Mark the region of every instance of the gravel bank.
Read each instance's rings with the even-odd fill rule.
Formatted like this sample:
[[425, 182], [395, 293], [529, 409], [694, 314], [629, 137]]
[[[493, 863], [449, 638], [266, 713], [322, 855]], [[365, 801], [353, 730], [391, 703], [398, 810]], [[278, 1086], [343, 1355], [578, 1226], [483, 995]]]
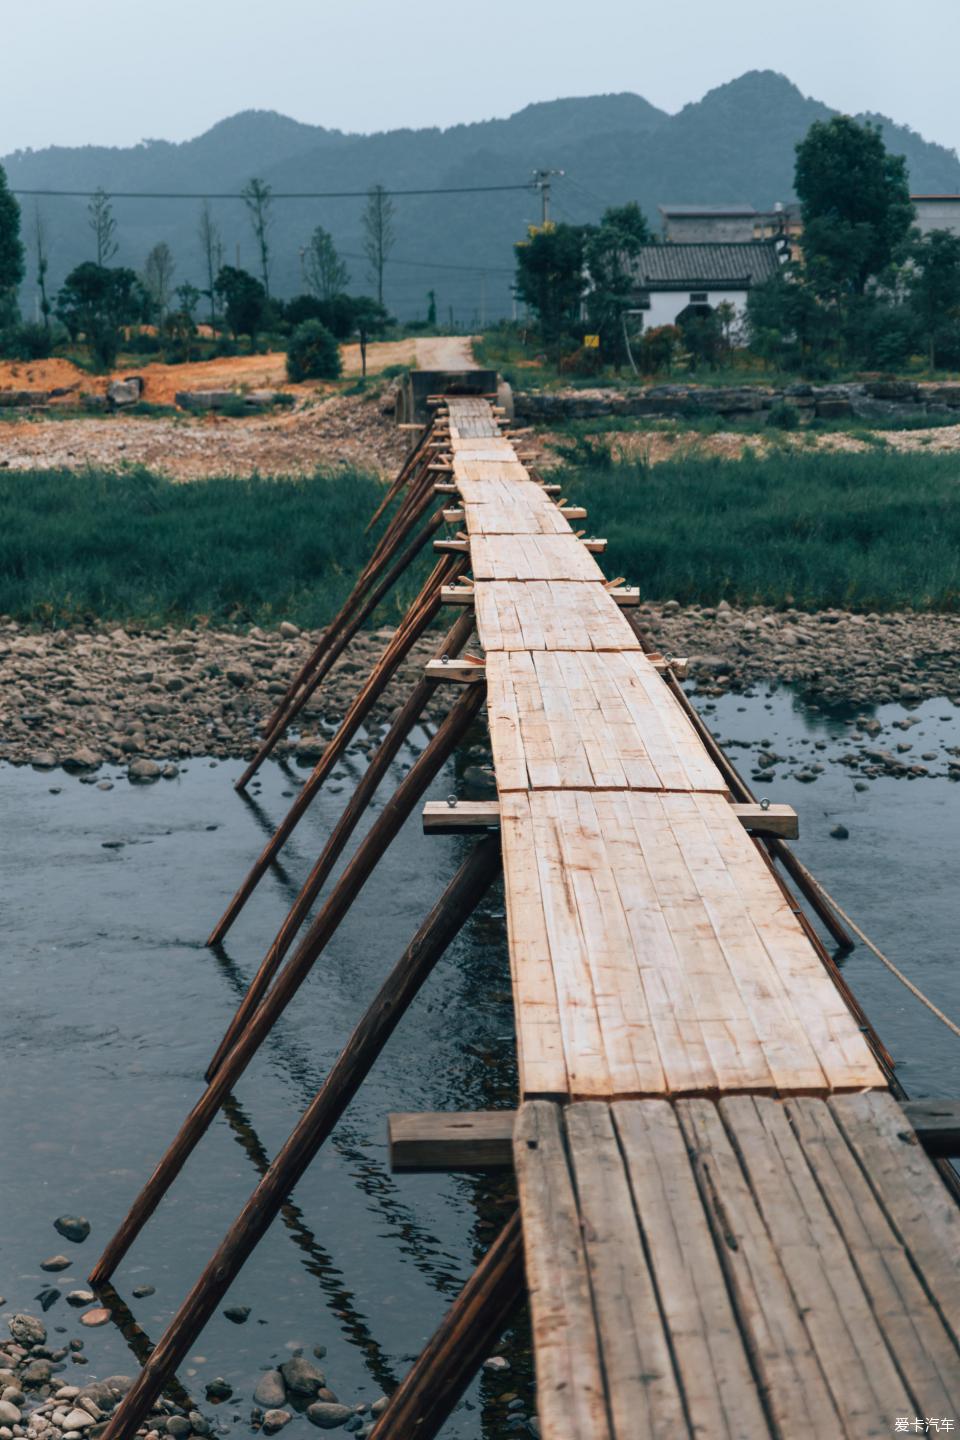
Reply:
[[[255, 628], [248, 632], [162, 630], [136, 634], [117, 628], [32, 632], [10, 621], [0, 624], [0, 750], [4, 760], [52, 769], [56, 765], [92, 775], [103, 762], [128, 763], [133, 779], [173, 778], [177, 760], [198, 755], [247, 757], [253, 754], [255, 736], [318, 639], [320, 632], [300, 632], [288, 623], [270, 634]], [[304, 711], [299, 735], [281, 740], [275, 753], [313, 762], [393, 632], [383, 630], [359, 635]], [[440, 636], [428, 636], [401, 668], [374, 711], [371, 728], [383, 726], [422, 673], [422, 665], [439, 643]], [[362, 750], [373, 743], [361, 735], [355, 743]]]
[[[247, 757], [253, 753], [254, 737], [320, 634], [285, 625], [278, 631], [167, 630], [133, 633], [117, 628], [37, 632], [0, 620], [0, 752], [5, 760], [93, 773], [104, 761], [138, 766], [131, 778], [156, 778], [190, 756]], [[690, 675], [699, 694], [717, 695], [765, 680], [795, 684], [811, 699], [827, 705], [864, 705], [947, 696], [960, 705], [960, 617], [951, 615], [854, 615], [834, 610], [811, 615], [789, 610], [683, 609], [671, 602], [645, 605], [638, 611], [651, 641], [666, 652], [691, 658]], [[382, 630], [360, 635], [306, 709], [300, 733], [282, 741], [277, 752], [312, 762], [393, 632]], [[419, 677], [422, 665], [439, 643], [439, 635], [427, 636], [400, 670], [375, 709], [372, 728], [382, 727]], [[449, 693], [437, 692], [435, 716], [449, 708]], [[357, 743], [361, 750], [374, 742], [361, 736]], [[141, 761], [160, 768], [145, 773]]]

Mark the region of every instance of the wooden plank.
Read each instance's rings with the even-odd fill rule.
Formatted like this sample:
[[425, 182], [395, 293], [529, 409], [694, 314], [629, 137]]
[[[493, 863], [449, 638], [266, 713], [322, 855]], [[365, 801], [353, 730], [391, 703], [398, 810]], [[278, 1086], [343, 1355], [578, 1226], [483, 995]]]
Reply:
[[611, 1107], [612, 1114], [671, 1345], [693, 1435], [718, 1440], [768, 1440], [770, 1432], [698, 1190], [674, 1108], [666, 1100], [616, 1101]]
[[715, 1106], [704, 1099], [679, 1100], [676, 1110], [690, 1153], [701, 1197], [755, 1372], [759, 1379], [776, 1433], [788, 1437], [847, 1434], [773, 1244]]
[[[478, 582], [475, 587], [478, 632], [485, 649], [620, 651], [641, 649], [637, 636], [601, 584], [585, 582]], [[504, 633], [500, 618], [504, 612], [512, 612], [517, 618], [516, 629]]]
[[566, 1156], [558, 1105], [536, 1100], [520, 1107], [514, 1134], [514, 1160], [523, 1226], [525, 1259], [536, 1367], [538, 1416], [543, 1440], [614, 1440], [607, 1418], [603, 1371], [578, 1208]]
[[899, 1106], [891, 1095], [873, 1090], [867, 1094], [834, 1096], [830, 1101], [832, 1113], [861, 1166], [878, 1201], [910, 1257], [914, 1267], [941, 1312], [955, 1340], [960, 1338], [960, 1210], [905, 1120]]
[[630, 1191], [608, 1105], [594, 1102], [568, 1105], [564, 1118], [599, 1338], [612, 1432], [620, 1440], [630, 1440], [639, 1435], [655, 1440], [669, 1440], [687, 1431], [683, 1403], [673, 1368], [670, 1347], [663, 1327], [656, 1290], [647, 1262]]
[[960, 1353], [915, 1269], [908, 1253], [881, 1206], [827, 1104], [803, 1098], [784, 1102], [783, 1106], [819, 1188], [841, 1232], [877, 1320], [911, 1393], [910, 1415], [955, 1416], [960, 1408]]
[[388, 1114], [388, 1137], [391, 1170], [410, 1171], [501, 1168], [513, 1166], [513, 1134], [516, 1110], [482, 1111], [392, 1113]]
[[927, 1153], [935, 1156], [960, 1157], [960, 1100], [927, 1100], [901, 1102], [901, 1108]]
[[787, 804], [771, 802], [765, 805], [733, 803], [731, 808], [744, 827], [753, 833], [773, 835], [788, 839], [799, 838], [799, 819], [793, 807]]
[[848, 1250], [780, 1103], [768, 1098], [740, 1096], [721, 1099], [718, 1110], [736, 1148], [752, 1194], [843, 1424], [843, 1433], [855, 1440], [862, 1436], [876, 1440], [893, 1435], [896, 1416], [913, 1412], [915, 1400], [896, 1368]]

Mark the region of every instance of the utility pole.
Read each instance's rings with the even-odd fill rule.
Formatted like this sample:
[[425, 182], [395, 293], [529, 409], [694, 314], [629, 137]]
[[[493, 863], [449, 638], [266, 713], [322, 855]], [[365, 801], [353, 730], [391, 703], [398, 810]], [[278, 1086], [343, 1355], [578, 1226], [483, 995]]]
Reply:
[[540, 191], [542, 212], [541, 223], [545, 227], [549, 221], [549, 208], [552, 176], [561, 177], [566, 173], [561, 169], [541, 168], [533, 170], [534, 180], [534, 187]]

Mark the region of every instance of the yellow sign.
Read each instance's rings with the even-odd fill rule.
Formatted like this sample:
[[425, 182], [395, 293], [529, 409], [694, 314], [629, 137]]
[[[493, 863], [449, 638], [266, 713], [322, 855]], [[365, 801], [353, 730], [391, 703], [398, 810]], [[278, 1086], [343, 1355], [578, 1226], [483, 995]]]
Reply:
[[590, 334], [584, 336], [583, 342], [584, 348], [598, 349], [600, 345], [600, 336], [597, 334]]

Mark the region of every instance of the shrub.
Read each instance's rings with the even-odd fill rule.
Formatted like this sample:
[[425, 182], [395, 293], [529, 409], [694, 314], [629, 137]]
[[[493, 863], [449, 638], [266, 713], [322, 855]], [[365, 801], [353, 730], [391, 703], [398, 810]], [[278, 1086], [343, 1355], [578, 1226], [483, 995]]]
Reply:
[[779, 401], [772, 406], [768, 414], [767, 420], [768, 424], [785, 431], [796, 429], [799, 423], [799, 415], [797, 407], [784, 401]]
[[39, 360], [49, 358], [53, 352], [56, 338], [52, 329], [36, 323], [20, 323], [0, 331], [0, 354], [7, 358], [23, 361]]
[[297, 327], [292, 336], [288, 347], [286, 365], [288, 378], [294, 382], [309, 379], [337, 379], [342, 371], [338, 344], [334, 336], [320, 321], [314, 319], [305, 321]]

